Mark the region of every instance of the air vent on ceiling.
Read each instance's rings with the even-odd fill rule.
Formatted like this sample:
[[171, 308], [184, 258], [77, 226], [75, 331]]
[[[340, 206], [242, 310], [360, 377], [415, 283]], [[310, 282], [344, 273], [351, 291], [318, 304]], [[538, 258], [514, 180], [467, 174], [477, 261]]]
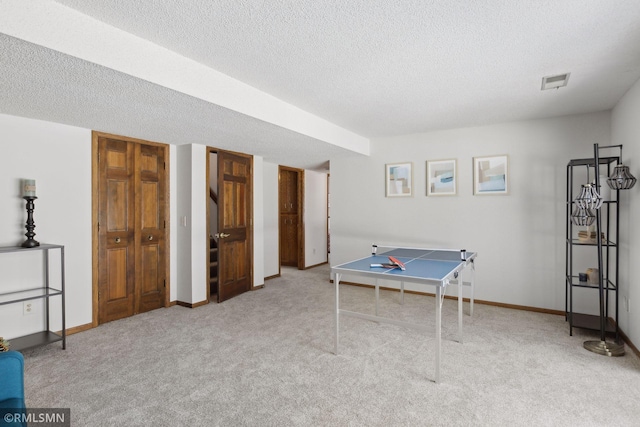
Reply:
[[552, 76], [547, 76], [542, 78], [542, 85], [541, 90], [556, 89], [567, 85], [570, 73], [561, 74]]

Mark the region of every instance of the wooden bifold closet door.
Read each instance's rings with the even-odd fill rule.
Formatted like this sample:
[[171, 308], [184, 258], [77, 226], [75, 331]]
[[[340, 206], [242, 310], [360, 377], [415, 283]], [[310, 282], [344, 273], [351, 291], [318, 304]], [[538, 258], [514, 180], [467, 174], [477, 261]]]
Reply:
[[98, 136], [98, 195], [97, 208], [98, 230], [98, 293], [98, 323], [107, 322], [165, 306], [166, 278], [166, 162], [166, 146], [151, 144], [102, 136]]

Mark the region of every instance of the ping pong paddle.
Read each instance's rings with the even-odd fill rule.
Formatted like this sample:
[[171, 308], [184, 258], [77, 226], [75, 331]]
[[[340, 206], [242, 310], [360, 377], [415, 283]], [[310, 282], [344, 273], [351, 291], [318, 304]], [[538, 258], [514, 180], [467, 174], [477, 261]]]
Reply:
[[406, 269], [405, 264], [396, 258], [392, 256], [388, 256], [389, 261], [393, 264], [400, 268], [401, 270], [405, 271]]
[[379, 268], [388, 268], [390, 269], [397, 268], [399, 267], [395, 264], [389, 263], [374, 263], [370, 264], [371, 269], [372, 268], [378, 267]]

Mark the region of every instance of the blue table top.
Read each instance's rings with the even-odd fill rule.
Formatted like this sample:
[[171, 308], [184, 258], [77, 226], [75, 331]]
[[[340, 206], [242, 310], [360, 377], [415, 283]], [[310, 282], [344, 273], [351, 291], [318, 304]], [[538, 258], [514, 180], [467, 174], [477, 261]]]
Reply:
[[[394, 249], [386, 248], [379, 251], [377, 255], [372, 255], [368, 257], [338, 265], [334, 269], [346, 270], [363, 273], [379, 274], [394, 280], [401, 280], [405, 278], [423, 279], [433, 281], [442, 281], [461, 269], [467, 261], [461, 259], [460, 251], [446, 250], [431, 250], [400, 248]], [[371, 264], [389, 264], [388, 255], [393, 256], [405, 264], [406, 271], [399, 268], [372, 267]], [[476, 253], [466, 252], [467, 260], [474, 258]]]

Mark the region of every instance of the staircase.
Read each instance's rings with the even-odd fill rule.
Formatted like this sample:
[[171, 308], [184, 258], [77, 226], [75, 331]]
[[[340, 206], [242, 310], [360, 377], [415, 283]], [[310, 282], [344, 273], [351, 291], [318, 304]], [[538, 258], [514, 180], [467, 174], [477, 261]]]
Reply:
[[210, 236], [209, 263], [209, 277], [210, 291], [210, 295], [218, 295], [218, 251], [217, 244], [214, 238]]

